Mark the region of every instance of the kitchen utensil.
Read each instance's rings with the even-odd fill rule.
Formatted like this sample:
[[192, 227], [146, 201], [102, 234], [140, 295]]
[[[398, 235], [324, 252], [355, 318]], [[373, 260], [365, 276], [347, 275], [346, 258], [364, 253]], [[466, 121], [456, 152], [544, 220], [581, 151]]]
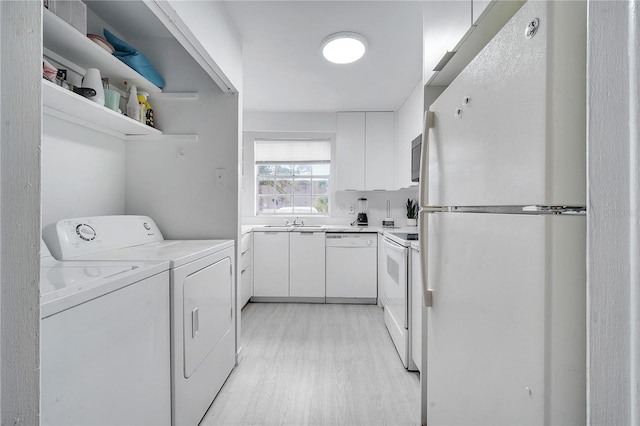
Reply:
[[94, 89], [85, 87], [74, 87], [73, 90], [76, 93], [87, 98], [91, 98], [95, 96], [96, 95], [96, 91]]

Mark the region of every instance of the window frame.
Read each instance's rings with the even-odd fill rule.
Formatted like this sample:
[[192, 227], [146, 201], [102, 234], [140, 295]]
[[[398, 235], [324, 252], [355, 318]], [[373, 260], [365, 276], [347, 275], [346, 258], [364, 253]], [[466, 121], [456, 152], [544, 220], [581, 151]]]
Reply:
[[[248, 171], [246, 166], [244, 171], [251, 173], [251, 176], [246, 182], [247, 195], [251, 194], [252, 217], [290, 217], [294, 216], [305, 217], [331, 217], [333, 208], [335, 207], [335, 175], [336, 171], [335, 166], [335, 133], [321, 132], [258, 132], [250, 131], [244, 133], [244, 140], [247, 142], [245, 148], [250, 147], [245, 158], [245, 164], [253, 166]], [[331, 159], [327, 163], [331, 165], [330, 173], [328, 177], [328, 187], [327, 196], [328, 208], [326, 212], [310, 213], [283, 212], [261, 213], [258, 210], [258, 190], [257, 185], [258, 181], [257, 168], [256, 166], [260, 164], [255, 161], [255, 142], [261, 140], [290, 140], [293, 142], [297, 140], [315, 140], [325, 140], [330, 143], [331, 155]], [[284, 161], [277, 164], [287, 164]], [[245, 201], [250, 201], [246, 197]]]

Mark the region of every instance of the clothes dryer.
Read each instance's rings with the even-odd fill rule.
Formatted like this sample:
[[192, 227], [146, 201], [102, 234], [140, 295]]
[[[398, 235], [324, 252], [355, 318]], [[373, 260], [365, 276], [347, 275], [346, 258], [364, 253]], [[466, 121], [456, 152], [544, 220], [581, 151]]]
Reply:
[[54, 256], [65, 259], [169, 261], [170, 267], [171, 315], [172, 423], [176, 425], [195, 425], [200, 422], [235, 365], [235, 313], [234, 240], [166, 240], [151, 217], [123, 215], [79, 218], [62, 220], [44, 229], [44, 237]]
[[170, 401], [169, 265], [166, 261], [145, 262], [135, 261], [58, 261], [51, 256], [45, 245], [41, 244], [41, 269], [40, 278], [41, 300], [41, 425], [76, 425], [100, 423], [114, 425], [148, 424], [167, 425], [171, 422]]

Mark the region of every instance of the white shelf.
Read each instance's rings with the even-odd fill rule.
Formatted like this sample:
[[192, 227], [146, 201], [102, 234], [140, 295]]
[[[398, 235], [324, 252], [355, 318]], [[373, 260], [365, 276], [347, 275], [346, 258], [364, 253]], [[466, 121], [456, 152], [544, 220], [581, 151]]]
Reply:
[[91, 67], [99, 69], [102, 77], [108, 77], [111, 84], [124, 88], [124, 82], [137, 85], [138, 89], [150, 93], [160, 93], [161, 89], [150, 82], [137, 72], [103, 49], [93, 42], [83, 34], [47, 9], [43, 7], [43, 46], [78, 66], [85, 68]]
[[90, 100], [48, 81], [42, 79], [42, 93], [44, 113], [67, 121], [124, 139], [129, 135], [162, 136], [162, 132], [98, 104]]

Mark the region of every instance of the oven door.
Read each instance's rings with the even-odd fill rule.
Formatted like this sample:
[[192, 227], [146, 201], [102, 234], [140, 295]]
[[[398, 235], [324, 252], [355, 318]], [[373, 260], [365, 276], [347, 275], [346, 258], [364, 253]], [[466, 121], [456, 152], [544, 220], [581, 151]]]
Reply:
[[384, 271], [382, 279], [383, 287], [384, 307], [398, 324], [402, 326], [405, 330], [408, 328], [407, 286], [408, 280], [408, 248], [402, 246], [385, 237], [383, 241], [384, 253]]

